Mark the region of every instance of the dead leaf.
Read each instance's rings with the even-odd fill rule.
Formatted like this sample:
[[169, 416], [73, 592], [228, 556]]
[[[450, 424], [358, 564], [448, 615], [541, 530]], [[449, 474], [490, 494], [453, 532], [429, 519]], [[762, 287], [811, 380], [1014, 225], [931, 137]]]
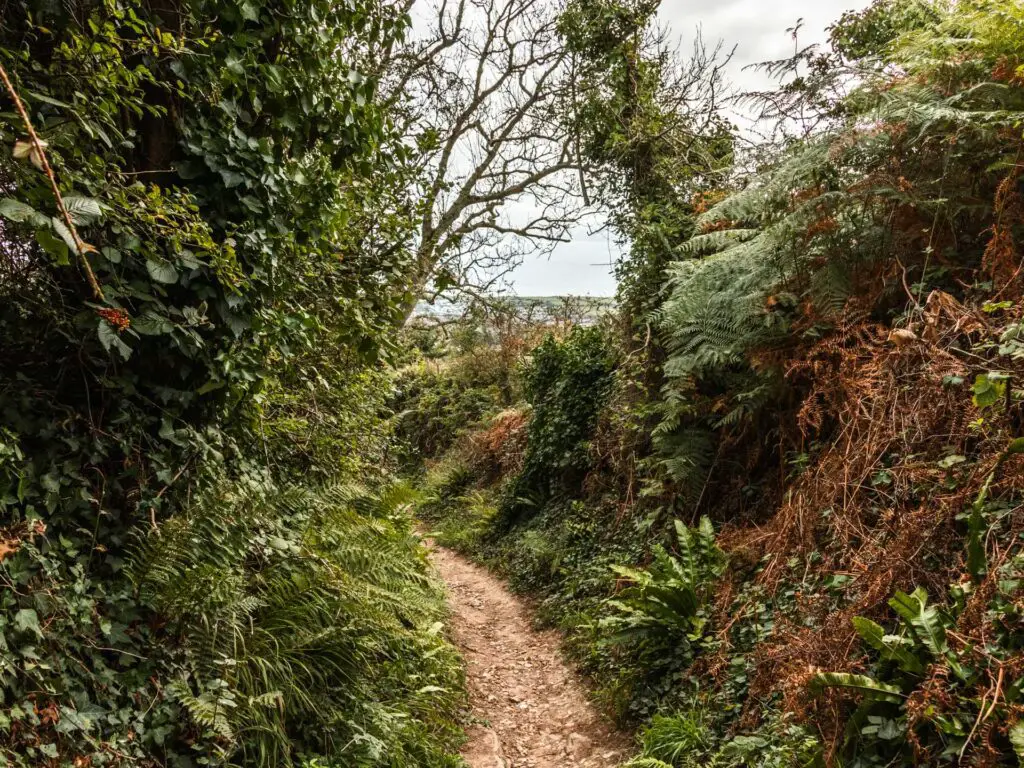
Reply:
[[888, 336], [888, 341], [898, 347], [902, 348], [920, 342], [919, 337], [912, 331], [905, 329], [893, 329]]
[[0, 562], [2, 562], [10, 555], [18, 551], [22, 542], [18, 539], [5, 539], [0, 541]]
[[39, 139], [38, 146], [30, 140], [16, 140], [12, 153], [15, 159], [27, 159], [36, 167], [42, 171], [44, 167], [42, 154], [40, 150], [47, 147], [48, 143]]

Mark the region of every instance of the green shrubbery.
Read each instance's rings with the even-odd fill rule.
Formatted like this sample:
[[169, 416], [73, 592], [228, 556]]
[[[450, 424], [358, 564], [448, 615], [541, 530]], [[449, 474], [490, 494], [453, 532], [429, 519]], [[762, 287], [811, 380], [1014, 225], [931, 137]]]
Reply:
[[144, 601], [169, 620], [160, 633], [171, 647], [185, 650], [181, 672], [168, 685], [169, 696], [186, 710], [200, 756], [216, 764], [237, 756], [245, 765], [288, 764], [299, 758], [326, 755], [337, 765], [457, 765], [444, 749], [458, 744], [457, 718], [461, 687], [458, 660], [439, 632], [444, 614], [443, 595], [428, 573], [419, 541], [411, 535], [403, 504], [411, 498], [396, 488], [372, 498], [360, 489], [341, 486], [283, 488], [235, 484], [210, 489], [140, 545], [128, 572]]
[[384, 52], [404, 36], [409, 22], [391, 2], [311, 0], [171, 3], [14, 1], [5, 5], [0, 26], [0, 62], [42, 143], [42, 155], [5, 86], [0, 124], [0, 603], [0, 762], [17, 766], [212, 765], [454, 765], [454, 708], [460, 691], [456, 661], [438, 632], [443, 608], [402, 516], [339, 494], [337, 482], [379, 480], [386, 448], [381, 417], [389, 382], [378, 366], [406, 300], [407, 152], [378, 99], [372, 74]]
[[731, 738], [723, 738], [711, 729], [712, 718], [697, 709], [682, 714], [668, 715], [656, 715], [640, 736], [642, 755], [626, 764], [626, 768], [815, 768], [822, 764], [820, 747], [817, 740], [798, 727], [771, 726], [762, 729], [760, 735], [738, 735]]
[[[567, 648], [594, 680], [598, 701], [641, 732], [639, 766], [765, 766], [1014, 765], [1024, 759], [1021, 653], [1021, 418], [1019, 324], [1024, 307], [1019, 265], [1022, 201], [1019, 124], [1024, 113], [1024, 17], [1019, 3], [884, 1], [840, 20], [829, 50], [811, 51], [773, 69], [801, 74], [766, 103], [786, 132], [793, 114], [809, 115], [805, 132], [762, 150], [755, 171], [733, 186], [718, 175], [724, 144], [676, 135], [692, 116], [671, 114], [663, 57], [654, 56], [645, 35], [653, 4], [605, 1], [570, 3], [564, 30], [597, 86], [586, 90], [580, 128], [585, 149], [600, 166], [597, 188], [629, 243], [618, 335], [589, 329], [542, 343], [523, 375], [531, 410], [523, 464], [496, 481], [463, 464], [459, 493], [431, 504], [431, 520], [474, 533], [448, 539], [498, 569], [514, 587], [538, 598], [542, 617], [567, 631]], [[468, 493], [500, 500], [490, 533], [480, 534], [487, 517], [466, 515]]]
[[398, 450], [402, 451], [400, 461], [409, 472], [421, 468], [426, 458], [440, 455], [452, 448], [460, 436], [487, 416], [500, 410], [502, 402], [500, 390], [494, 382], [482, 382], [476, 377], [467, 380], [457, 371], [433, 369], [429, 363], [409, 366], [398, 374], [395, 381], [394, 408], [397, 412], [394, 418]]
[[503, 522], [515, 522], [553, 497], [577, 495], [591, 462], [589, 442], [596, 428], [599, 412], [610, 391], [613, 356], [605, 331], [596, 327], [575, 329], [562, 341], [550, 336], [533, 351], [531, 363], [524, 375], [526, 398], [532, 408], [522, 469], [506, 489], [500, 513]]

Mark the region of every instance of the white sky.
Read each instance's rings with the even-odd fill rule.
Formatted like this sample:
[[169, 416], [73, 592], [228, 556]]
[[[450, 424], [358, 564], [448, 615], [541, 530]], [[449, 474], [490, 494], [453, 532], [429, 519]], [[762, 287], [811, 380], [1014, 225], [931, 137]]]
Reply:
[[[766, 83], [758, 74], [744, 69], [748, 65], [791, 55], [794, 49], [793, 39], [784, 31], [803, 18], [799, 41], [801, 45], [824, 42], [827, 36], [826, 27], [839, 18], [846, 9], [867, 7], [869, 0], [714, 0], [697, 4], [689, 0], [662, 0], [660, 16], [675, 37], [682, 38], [684, 51], [699, 28], [709, 46], [721, 38], [725, 51], [736, 45], [736, 52], [729, 66], [729, 76], [736, 89], [747, 90], [763, 87]], [[583, 230], [573, 242], [561, 245], [547, 258], [530, 257], [510, 276], [514, 292], [522, 296], [573, 294], [577, 295], [610, 296], [615, 293], [615, 282], [609, 266], [617, 250], [606, 234], [589, 236]]]

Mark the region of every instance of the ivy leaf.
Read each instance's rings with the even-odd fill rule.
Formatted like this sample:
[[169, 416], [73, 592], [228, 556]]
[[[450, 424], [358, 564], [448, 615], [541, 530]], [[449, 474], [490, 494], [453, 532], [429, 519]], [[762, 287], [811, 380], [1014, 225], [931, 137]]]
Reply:
[[75, 709], [64, 706], [60, 708], [60, 718], [55, 729], [60, 733], [68, 733], [78, 730], [86, 732], [93, 731], [98, 720], [107, 715], [108, 711], [88, 702], [86, 706]]
[[973, 387], [973, 401], [975, 406], [982, 409], [989, 407], [1002, 400], [1005, 394], [1006, 386], [1006, 376], [992, 372], [980, 374], [976, 377]]
[[229, 170], [221, 170], [220, 173], [226, 187], [230, 189], [240, 185], [244, 182], [245, 178], [242, 174]]
[[11, 221], [19, 223], [28, 223], [38, 226], [44, 226], [48, 224], [48, 218], [25, 203], [12, 198], [4, 198], [0, 200], [0, 215]]
[[249, 21], [259, 21], [259, 8], [250, 0], [245, 0], [241, 5], [241, 14], [243, 19]]
[[13, 625], [16, 630], [24, 632], [31, 631], [41, 639], [43, 638], [43, 634], [36, 611], [32, 609], [25, 608], [18, 611], [14, 616]]
[[175, 284], [178, 280], [178, 273], [174, 266], [168, 262], [159, 262], [151, 260], [147, 260], [146, 264], [148, 273], [154, 281], [165, 284]]
[[46, 743], [38, 746], [39, 751], [50, 758], [55, 759], [59, 756], [59, 751], [57, 745], [53, 743]]
[[224, 61], [225, 65], [229, 72], [238, 75], [242, 75], [246, 72], [242, 64], [241, 60], [237, 54], [232, 52], [227, 54]]
[[106, 320], [101, 320], [97, 330], [99, 339], [105, 350], [109, 352], [113, 349], [117, 350], [123, 360], [128, 360], [132, 353], [131, 348], [121, 340], [117, 331]]

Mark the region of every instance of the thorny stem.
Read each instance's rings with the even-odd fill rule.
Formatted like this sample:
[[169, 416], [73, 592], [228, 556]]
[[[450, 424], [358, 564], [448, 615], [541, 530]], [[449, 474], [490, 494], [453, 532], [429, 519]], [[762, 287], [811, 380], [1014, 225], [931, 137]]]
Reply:
[[60, 213], [71, 235], [82, 266], [94, 296], [99, 301], [105, 301], [104, 295], [86, 254], [88, 248], [79, 235], [59, 190], [54, 173], [46, 157], [43, 145], [33, 127], [27, 112], [4, 67], [0, 64], [0, 76], [21, 117], [43, 170], [48, 178]]

